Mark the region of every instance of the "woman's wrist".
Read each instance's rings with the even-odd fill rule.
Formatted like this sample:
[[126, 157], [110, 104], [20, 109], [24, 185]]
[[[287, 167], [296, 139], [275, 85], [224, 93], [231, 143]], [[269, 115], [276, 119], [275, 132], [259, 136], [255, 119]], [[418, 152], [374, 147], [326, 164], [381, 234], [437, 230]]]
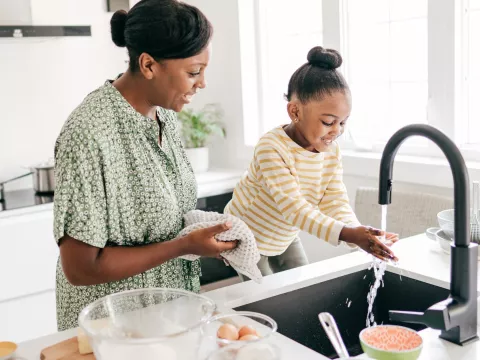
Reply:
[[189, 245], [188, 235], [186, 235], [179, 238], [172, 241], [171, 240], [171, 244], [174, 248], [174, 252], [178, 255], [175, 257], [185, 256], [183, 255], [188, 255], [192, 252], [189, 251], [190, 246]]

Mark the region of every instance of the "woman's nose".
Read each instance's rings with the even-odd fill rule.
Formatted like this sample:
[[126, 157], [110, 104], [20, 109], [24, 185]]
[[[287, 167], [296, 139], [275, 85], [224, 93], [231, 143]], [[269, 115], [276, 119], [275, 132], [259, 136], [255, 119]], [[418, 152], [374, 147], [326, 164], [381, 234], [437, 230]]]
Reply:
[[202, 76], [198, 82], [197, 81], [196, 87], [202, 89], [204, 89], [207, 85], [205, 78], [205, 77]]

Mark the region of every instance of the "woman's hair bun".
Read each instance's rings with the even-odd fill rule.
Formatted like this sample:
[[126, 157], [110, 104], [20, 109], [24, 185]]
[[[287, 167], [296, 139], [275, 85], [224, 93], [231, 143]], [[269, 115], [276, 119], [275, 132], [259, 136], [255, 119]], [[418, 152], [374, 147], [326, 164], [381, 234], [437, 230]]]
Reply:
[[125, 33], [125, 29], [127, 18], [127, 12], [124, 10], [117, 10], [113, 15], [110, 22], [111, 30], [111, 36], [114, 43], [116, 45], [119, 47], [126, 47]]
[[316, 46], [309, 51], [307, 57], [308, 62], [312, 65], [328, 70], [332, 70], [336, 69], [341, 66], [343, 60], [339, 52], [335, 50], [331, 49], [325, 49], [319, 46]]

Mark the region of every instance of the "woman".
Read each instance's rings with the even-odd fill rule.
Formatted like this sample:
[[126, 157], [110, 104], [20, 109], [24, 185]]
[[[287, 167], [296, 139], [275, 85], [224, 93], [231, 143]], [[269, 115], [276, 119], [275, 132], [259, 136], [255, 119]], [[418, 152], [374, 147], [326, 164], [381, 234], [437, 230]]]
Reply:
[[[351, 94], [345, 79], [337, 70], [343, 60], [337, 51], [314, 47], [307, 55], [308, 62], [300, 67], [291, 77], [286, 97], [288, 101], [287, 110], [292, 122], [287, 125], [277, 127], [263, 136], [256, 147], [253, 159], [248, 172], [236, 186], [232, 201], [227, 205], [225, 212], [237, 216], [247, 223], [255, 235], [258, 248], [262, 256], [259, 266], [261, 273], [265, 275], [309, 264], [298, 235], [301, 229], [335, 246], [342, 241], [352, 246], [357, 246], [383, 260], [396, 258], [392, 251], [376, 237], [385, 235], [379, 230], [360, 225], [349, 203], [346, 190], [342, 180], [342, 167], [340, 150], [335, 141], [343, 132], [351, 110]], [[386, 233], [388, 244], [398, 240], [397, 234]]]
[[58, 138], [55, 149], [56, 167], [56, 189], [54, 209], [54, 233], [60, 248], [60, 256], [57, 268], [57, 321], [59, 330], [65, 330], [76, 326], [79, 313], [85, 306], [103, 296], [125, 290], [152, 287], [180, 288], [195, 292], [199, 291], [200, 266], [198, 261], [190, 262], [177, 257], [188, 254], [217, 257], [221, 252], [234, 248], [236, 243], [216, 242], [214, 235], [229, 229], [230, 223], [193, 232], [184, 238], [173, 240], [182, 228], [183, 215], [196, 207], [196, 185], [194, 175], [178, 136], [176, 115], [198, 90], [205, 87], [204, 73], [209, 61], [212, 26], [203, 14], [195, 7], [172, 0], [142, 0], [127, 13], [123, 11], [116, 12], [111, 19], [112, 40], [118, 46], [127, 48], [130, 60], [128, 70], [114, 81], [109, 81], [88, 95], [69, 117]]

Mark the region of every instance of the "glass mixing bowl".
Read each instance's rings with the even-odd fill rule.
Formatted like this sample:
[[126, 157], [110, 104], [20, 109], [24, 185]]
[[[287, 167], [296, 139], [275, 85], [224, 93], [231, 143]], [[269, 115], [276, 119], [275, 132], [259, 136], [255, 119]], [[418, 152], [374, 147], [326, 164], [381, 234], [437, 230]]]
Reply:
[[184, 360], [196, 359], [201, 337], [201, 328], [212, 316], [216, 308], [215, 303], [206, 297], [182, 290], [152, 288], [148, 289], [132, 290], [109, 295], [94, 302], [85, 308], [79, 315], [79, 325], [86, 334], [97, 360], [125, 360], [129, 359], [156, 360]]

